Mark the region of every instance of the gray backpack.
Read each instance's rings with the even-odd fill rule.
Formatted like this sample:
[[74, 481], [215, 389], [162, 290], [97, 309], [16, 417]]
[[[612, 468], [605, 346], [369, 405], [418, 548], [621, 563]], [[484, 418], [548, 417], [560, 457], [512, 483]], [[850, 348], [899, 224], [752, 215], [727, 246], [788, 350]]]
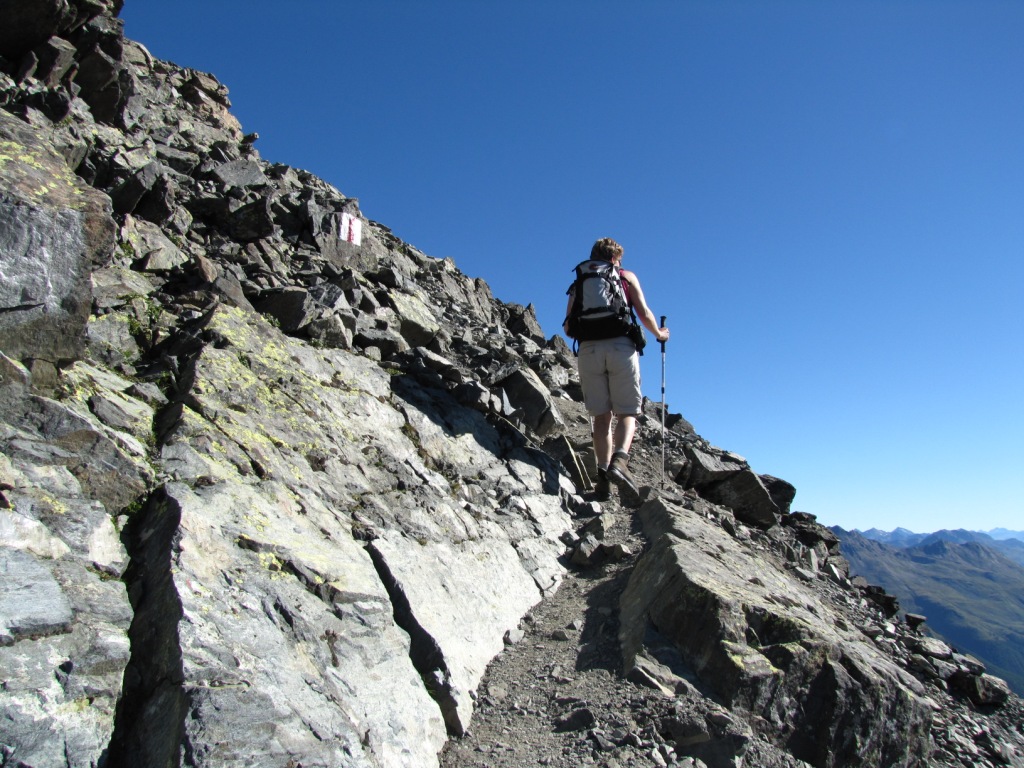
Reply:
[[586, 260], [575, 267], [576, 278], [566, 293], [574, 297], [567, 320], [567, 334], [577, 342], [635, 335], [632, 327], [638, 327], [619, 268], [610, 262], [598, 260]]

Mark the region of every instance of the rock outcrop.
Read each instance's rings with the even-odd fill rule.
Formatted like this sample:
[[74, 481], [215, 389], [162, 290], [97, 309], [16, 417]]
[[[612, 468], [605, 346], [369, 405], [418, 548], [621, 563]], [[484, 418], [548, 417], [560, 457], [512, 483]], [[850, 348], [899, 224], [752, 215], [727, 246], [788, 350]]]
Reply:
[[32, 366], [37, 379], [83, 356], [87, 321], [92, 310], [91, 276], [95, 268], [104, 266], [114, 248], [114, 227], [109, 199], [80, 180], [44, 136], [6, 112], [0, 112], [0, 250], [4, 253], [3, 280], [0, 284], [0, 349]]
[[645, 503], [638, 512], [653, 545], [635, 569], [622, 599], [621, 641], [628, 674], [651, 658], [670, 668], [677, 663], [731, 710], [745, 711], [754, 716], [758, 731], [796, 757], [814, 766], [846, 765], [850, 754], [871, 765], [909, 765], [915, 762], [919, 745], [927, 741], [932, 715], [939, 707], [922, 683], [873, 643], [858, 627], [848, 623], [849, 610], [838, 612], [816, 593], [817, 573], [783, 567], [784, 563], [726, 532], [721, 526], [699, 514], [701, 501], [683, 498], [674, 504], [658, 497]]
[[[430, 766], [445, 742], [471, 729], [477, 684], [530, 609], [558, 589], [567, 568], [630, 560], [630, 548], [600, 544], [610, 519], [585, 494], [593, 468], [572, 355], [562, 338], [545, 339], [532, 308], [504, 303], [448, 260], [430, 258], [362, 214], [358, 202], [305, 171], [265, 161], [231, 113], [226, 89], [213, 76], [160, 61], [122, 35], [118, 0], [2, 0], [0, 44], [0, 526], [0, 763], [5, 765]], [[971, 660], [940, 649], [884, 611], [850, 576], [832, 535], [809, 516], [789, 512], [795, 489], [704, 441], [676, 414], [662, 436], [654, 418], [642, 425], [643, 440], [666, 440], [674, 487], [648, 496], [640, 514], [651, 548], [639, 556], [619, 613], [626, 675], [671, 697], [693, 696], [731, 710], [732, 735], [712, 750], [678, 717], [663, 726], [676, 750], [718, 765], [740, 765], [747, 744], [760, 743], [779, 765], [983, 765], [1024, 765], [1024, 737], [1009, 725], [1021, 703]]]

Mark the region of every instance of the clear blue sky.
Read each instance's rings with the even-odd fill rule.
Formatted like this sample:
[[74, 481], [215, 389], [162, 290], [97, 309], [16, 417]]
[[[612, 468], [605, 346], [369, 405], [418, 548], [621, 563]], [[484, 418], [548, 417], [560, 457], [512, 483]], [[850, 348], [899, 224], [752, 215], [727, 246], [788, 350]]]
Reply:
[[[453, 258], [463, 273], [485, 279], [502, 300], [534, 305], [546, 334], [559, 333], [571, 269], [598, 237], [612, 236], [625, 246], [624, 265], [638, 273], [654, 313], [668, 315], [667, 402], [712, 443], [745, 456], [756, 471], [783, 477], [798, 487], [795, 508], [847, 528], [1024, 529], [1024, 1], [741, 1], [467, 0], [340, 2], [333, 0], [125, 0], [126, 33], [160, 58], [213, 73], [229, 88], [235, 113], [265, 159], [307, 169], [359, 200], [363, 212], [430, 256]], [[654, 342], [644, 360], [644, 392], [660, 401], [661, 357]]]

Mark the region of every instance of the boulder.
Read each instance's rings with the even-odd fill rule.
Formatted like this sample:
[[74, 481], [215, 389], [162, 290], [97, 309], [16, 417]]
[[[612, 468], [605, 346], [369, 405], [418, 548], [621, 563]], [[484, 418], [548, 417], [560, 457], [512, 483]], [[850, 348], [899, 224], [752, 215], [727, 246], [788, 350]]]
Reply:
[[133, 257], [133, 267], [137, 270], [147, 272], [166, 272], [176, 269], [187, 262], [188, 257], [162, 229], [152, 222], [127, 214], [124, 218], [125, 223], [120, 231], [121, 251]]
[[521, 411], [523, 422], [541, 436], [550, 434], [563, 424], [561, 417], [551, 397], [550, 393], [536, 373], [527, 368], [518, 368], [510, 374], [496, 381], [496, 385], [504, 390], [514, 408]]
[[119, 57], [121, 52], [120, 39], [121, 24], [119, 20], [102, 17], [90, 23], [86, 37], [78, 43], [79, 48], [78, 65], [74, 80], [83, 101], [87, 103], [95, 119], [102, 122], [113, 123], [117, 120], [130, 92], [129, 75]]
[[766, 530], [778, 524], [778, 508], [757, 474], [747, 468], [717, 482], [697, 489], [701, 495], [714, 503], [732, 508], [737, 519]]
[[261, 166], [256, 160], [248, 158], [241, 158], [224, 163], [213, 169], [212, 176], [222, 185], [227, 188], [241, 188], [262, 187], [267, 185], [269, 181]]
[[770, 528], [777, 524], [780, 511], [771, 494], [757, 474], [753, 472], [741, 457], [686, 442], [682, 447], [687, 462], [683, 472], [678, 479], [685, 488], [693, 488], [704, 498], [716, 504], [727, 506], [733, 510], [737, 519], [764, 529]]
[[880, 653], [858, 632], [840, 629], [839, 618], [815, 598], [808, 586], [765, 561], [756, 550], [744, 546], [720, 527], [660, 498], [651, 498], [638, 511], [653, 546], [640, 559], [620, 600], [620, 640], [627, 674], [644, 648], [645, 638], [652, 631], [671, 642], [685, 667], [674, 671], [681, 677], [694, 676], [730, 709], [749, 711], [761, 725], [758, 735], [781, 746], [796, 757], [816, 766], [848, 765], [852, 755], [864, 765], [910, 764], [913, 755], [926, 752], [933, 707], [918, 680]]
[[271, 202], [270, 198], [263, 197], [240, 207], [229, 215], [226, 224], [226, 228], [231, 237], [240, 242], [247, 242], [261, 239], [272, 235], [275, 231], [275, 226]]
[[391, 301], [398, 317], [399, 332], [411, 347], [420, 347], [429, 344], [439, 332], [440, 325], [434, 313], [427, 304], [418, 295], [395, 292], [391, 296]]
[[839, 554], [839, 537], [828, 528], [817, 523], [815, 516], [807, 513], [798, 512], [784, 515], [783, 524], [793, 529], [799, 541], [804, 545], [811, 548], [821, 545], [830, 553]]
[[951, 687], [965, 695], [976, 706], [981, 707], [1002, 705], [1010, 697], [1010, 689], [1005, 681], [989, 674], [975, 675], [965, 671], [957, 671], [949, 680]]
[[304, 328], [323, 313], [323, 308], [317, 303], [306, 289], [296, 286], [267, 290], [253, 301], [253, 305], [258, 311], [275, 319], [285, 332], [292, 333]]
[[34, 77], [44, 83], [51, 88], [56, 88], [72, 68], [75, 59], [76, 49], [70, 42], [59, 37], [54, 36], [38, 46], [32, 52], [37, 60]]
[[155, 288], [145, 276], [136, 271], [121, 267], [112, 266], [92, 271], [92, 291], [95, 307], [100, 310], [123, 306], [130, 298], [149, 295]]
[[110, 196], [114, 211], [119, 214], [127, 214], [133, 212], [145, 196], [156, 188], [160, 180], [166, 176], [168, 170], [161, 162], [155, 161], [147, 164], [130, 175], [110, 192]]
[[4, 170], [0, 177], [0, 265], [4, 278], [0, 283], [0, 348], [9, 356], [20, 360], [41, 359], [59, 367], [81, 357], [84, 347], [86, 325], [91, 307], [91, 269], [106, 262], [113, 251], [115, 229], [108, 198], [80, 181], [50, 143], [6, 112], [0, 110], [0, 157]]
[[509, 316], [506, 325], [511, 333], [529, 338], [541, 346], [546, 343], [546, 337], [536, 317], [535, 307], [531, 304], [526, 307], [516, 304], [506, 304]]
[[791, 505], [796, 495], [796, 488], [789, 482], [779, 478], [769, 475], [763, 474], [758, 476], [781, 514], [785, 514], [789, 513]]

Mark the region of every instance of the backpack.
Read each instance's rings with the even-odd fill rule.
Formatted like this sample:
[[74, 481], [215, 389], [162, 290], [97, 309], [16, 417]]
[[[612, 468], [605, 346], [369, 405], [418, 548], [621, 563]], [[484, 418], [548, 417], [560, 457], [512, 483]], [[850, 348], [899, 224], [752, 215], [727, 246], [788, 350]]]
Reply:
[[574, 295], [567, 321], [567, 334], [577, 342], [636, 335], [632, 328], [638, 327], [619, 269], [610, 262], [598, 260], [586, 260], [575, 267], [576, 278], [566, 293]]

